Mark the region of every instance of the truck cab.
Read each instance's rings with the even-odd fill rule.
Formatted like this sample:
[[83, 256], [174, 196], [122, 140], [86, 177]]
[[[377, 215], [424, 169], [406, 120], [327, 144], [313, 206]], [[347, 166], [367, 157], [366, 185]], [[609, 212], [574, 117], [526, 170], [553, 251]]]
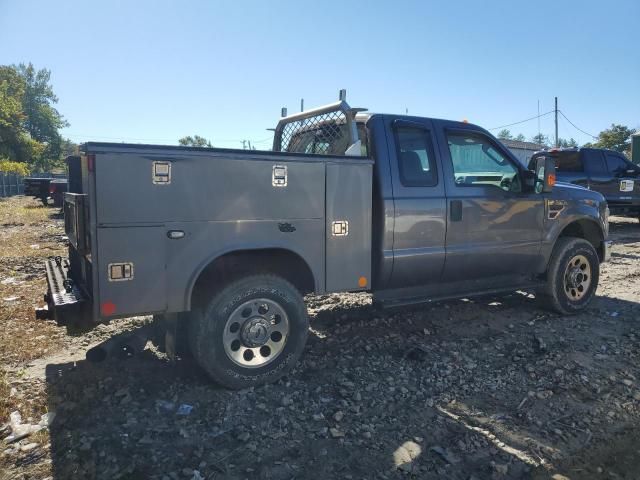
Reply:
[[598, 288], [599, 264], [609, 257], [607, 202], [601, 194], [575, 185], [555, 183], [556, 169], [551, 155], [540, 155], [527, 169], [486, 130], [470, 123], [402, 115], [368, 113], [349, 106], [343, 97], [336, 103], [279, 119], [271, 152], [167, 146], [88, 143], [82, 146], [83, 155], [70, 161], [70, 190], [65, 197], [65, 224], [70, 243], [68, 259], [58, 258], [47, 261], [48, 309], [42, 313], [70, 326], [84, 328], [121, 317], [150, 314], [165, 328], [169, 345], [183, 332], [197, 361], [216, 382], [231, 388], [242, 388], [275, 380], [292, 368], [303, 350], [309, 326], [303, 294], [338, 292], [370, 292], [383, 307], [523, 289], [534, 291], [555, 311], [568, 315], [586, 308]]
[[544, 155], [551, 155], [555, 160], [558, 180], [579, 185], [602, 194], [607, 201], [612, 214], [628, 216], [640, 219], [640, 167], [632, 163], [621, 153], [612, 150], [591, 148], [570, 148], [566, 149], [554, 149], [548, 152], [537, 152], [532, 158]]

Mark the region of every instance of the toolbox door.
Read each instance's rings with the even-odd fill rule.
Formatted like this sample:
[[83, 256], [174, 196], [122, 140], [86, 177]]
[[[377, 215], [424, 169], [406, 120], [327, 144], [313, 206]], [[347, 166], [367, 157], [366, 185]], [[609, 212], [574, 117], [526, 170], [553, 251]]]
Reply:
[[165, 311], [167, 306], [166, 283], [166, 269], [165, 248], [167, 239], [164, 226], [153, 226], [113, 227], [98, 228], [99, 262], [99, 290], [100, 314], [102, 318], [119, 317], [161, 312]]
[[328, 163], [326, 170], [326, 292], [366, 290], [370, 289], [371, 276], [372, 182], [372, 163], [366, 159], [356, 163]]

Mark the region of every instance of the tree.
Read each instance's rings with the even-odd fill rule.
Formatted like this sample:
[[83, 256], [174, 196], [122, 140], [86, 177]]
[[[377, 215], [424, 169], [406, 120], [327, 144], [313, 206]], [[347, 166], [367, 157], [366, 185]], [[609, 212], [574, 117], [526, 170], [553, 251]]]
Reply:
[[599, 148], [604, 148], [614, 150], [618, 152], [623, 153], [630, 157], [631, 151], [631, 136], [637, 131], [619, 124], [612, 124], [611, 127], [600, 132], [597, 141], [587, 145]]
[[573, 138], [571, 138], [568, 140], [559, 137], [558, 142], [558, 146], [564, 148], [573, 148], [578, 147], [578, 145], [577, 141]]
[[508, 140], [513, 139], [513, 137], [511, 133], [508, 129], [503, 129], [497, 134], [497, 138], [501, 139], [505, 139]]
[[178, 140], [179, 144], [183, 146], [202, 147], [213, 148], [213, 146], [209, 140], [205, 138], [198, 135], [188, 136], [183, 137]]
[[33, 163], [39, 164], [38, 167], [45, 169], [50, 168], [52, 163], [58, 163], [62, 154], [62, 139], [59, 133], [59, 129], [69, 126], [68, 123], [53, 105], [59, 101], [50, 84], [51, 71], [44, 69], [36, 70], [30, 62], [28, 65], [22, 64], [14, 67], [23, 80], [25, 87], [22, 99], [22, 107], [24, 115], [24, 127], [32, 139], [45, 145], [44, 151], [40, 157], [33, 159]]
[[539, 145], [549, 146], [549, 140], [547, 136], [543, 134], [540, 133], [532, 137], [531, 141], [534, 143], [541, 144]]
[[23, 110], [23, 99], [25, 92], [25, 82], [13, 66], [0, 66], [0, 157], [7, 157], [11, 160], [25, 162], [30, 160], [34, 156], [41, 155], [45, 147], [30, 137], [24, 126], [26, 116]]
[[524, 142], [526, 140], [525, 136], [521, 133], [514, 138], [514, 140]]

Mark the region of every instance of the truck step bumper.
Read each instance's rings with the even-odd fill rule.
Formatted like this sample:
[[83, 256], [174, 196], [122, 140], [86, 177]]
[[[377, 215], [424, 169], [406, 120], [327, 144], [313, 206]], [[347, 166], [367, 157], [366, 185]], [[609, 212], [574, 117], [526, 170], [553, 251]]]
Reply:
[[89, 321], [91, 313], [91, 300], [85, 297], [80, 289], [68, 276], [69, 264], [68, 260], [61, 257], [55, 257], [47, 260], [45, 264], [47, 277], [48, 288], [45, 298], [48, 309], [36, 311], [37, 318], [45, 318], [54, 319], [60, 325], [65, 325], [69, 327], [79, 327], [85, 324]]

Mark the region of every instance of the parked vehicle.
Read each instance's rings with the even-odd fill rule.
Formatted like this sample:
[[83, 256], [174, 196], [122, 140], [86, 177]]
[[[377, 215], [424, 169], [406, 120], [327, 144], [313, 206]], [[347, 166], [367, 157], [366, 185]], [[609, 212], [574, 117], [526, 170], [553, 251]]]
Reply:
[[24, 194], [27, 196], [32, 196], [41, 200], [44, 205], [47, 206], [51, 204], [56, 207], [62, 207], [64, 199], [64, 194], [67, 190], [67, 180], [64, 178], [50, 178], [28, 177], [23, 180], [24, 186]]
[[611, 214], [631, 216], [640, 219], [640, 166], [633, 164], [622, 154], [611, 150], [590, 148], [569, 148], [565, 149], [556, 149], [546, 152], [538, 152], [531, 158], [534, 163], [538, 157], [550, 155], [556, 161], [556, 170], [557, 180], [582, 186], [591, 190], [602, 193], [608, 203]]
[[91, 142], [82, 146], [83, 155], [70, 162], [70, 175], [80, 184], [65, 196], [65, 224], [70, 243], [69, 258], [47, 261], [48, 313], [73, 328], [121, 317], [153, 313], [166, 328], [169, 347], [180, 333], [187, 330], [190, 348], [197, 361], [216, 382], [231, 388], [241, 388], [276, 380], [295, 364], [305, 345], [309, 326], [303, 294], [369, 291], [382, 306], [395, 306], [520, 289], [537, 289], [552, 308], [565, 315], [580, 311], [590, 302], [598, 284], [599, 264], [609, 258], [607, 206], [602, 194], [572, 185], [554, 185], [555, 172], [552, 157], [538, 157], [534, 171], [528, 170], [486, 130], [468, 123], [398, 115], [366, 113], [341, 102], [282, 118], [276, 127], [273, 152]]

